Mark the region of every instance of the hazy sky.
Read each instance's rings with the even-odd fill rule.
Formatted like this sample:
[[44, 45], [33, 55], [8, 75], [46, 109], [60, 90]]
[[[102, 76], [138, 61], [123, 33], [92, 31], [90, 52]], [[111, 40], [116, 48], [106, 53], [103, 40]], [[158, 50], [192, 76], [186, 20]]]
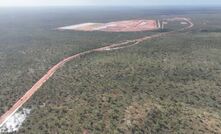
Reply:
[[69, 5], [73, 5], [88, 6], [92, 5], [105, 6], [134, 6], [157, 5], [161, 6], [166, 5], [194, 5], [192, 6], [199, 5], [221, 5], [221, 0], [0, 0], [0, 6], [50, 6], [55, 6], [62, 5], [60, 6]]

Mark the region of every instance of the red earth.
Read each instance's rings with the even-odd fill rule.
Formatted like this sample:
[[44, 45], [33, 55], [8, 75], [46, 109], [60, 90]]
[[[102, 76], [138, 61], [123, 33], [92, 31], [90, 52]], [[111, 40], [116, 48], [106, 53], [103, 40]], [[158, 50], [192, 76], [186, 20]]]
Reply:
[[131, 32], [144, 31], [155, 30], [159, 28], [156, 20], [127, 20], [125, 21], [119, 21], [107, 23], [85, 23], [76, 25], [61, 27], [57, 29], [62, 30], [68, 30], [85, 31], [97, 31], [114, 32]]

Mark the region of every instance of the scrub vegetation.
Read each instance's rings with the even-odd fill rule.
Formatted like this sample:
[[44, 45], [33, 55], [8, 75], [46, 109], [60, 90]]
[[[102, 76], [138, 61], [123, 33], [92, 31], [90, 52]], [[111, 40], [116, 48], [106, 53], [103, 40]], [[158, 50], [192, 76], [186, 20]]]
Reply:
[[[57, 15], [48, 18], [48, 14], [39, 14], [40, 10], [29, 20], [22, 18], [20, 23], [16, 24], [12, 23], [13, 17], [6, 19], [1, 25], [1, 29], [5, 30], [6, 34], [1, 33], [0, 54], [1, 71], [0, 88], [0, 108], [2, 113], [28, 89], [51, 66], [67, 56], [83, 51], [112, 43], [156, 33], [163, 31], [148, 32], [126, 33], [84, 32], [73, 32], [67, 31], [63, 32], [51, 30], [55, 27], [62, 26], [65, 24], [72, 24], [81, 18], [82, 22], [93, 21], [106, 22], [114, 20], [120, 20], [136, 18], [156, 18], [176, 16], [183, 16], [191, 18], [195, 26], [191, 30], [184, 32], [180, 32], [143, 42], [140, 45], [120, 50], [90, 54], [68, 63], [55, 74], [33, 97], [25, 106], [32, 109], [31, 113], [18, 133], [102, 133], [106, 134], [111, 133], [169, 133], [221, 133], [221, 91], [221, 70], [221, 32], [217, 29], [221, 29], [221, 11], [213, 9], [203, 11], [187, 9], [175, 12], [170, 10], [159, 11], [155, 10], [137, 9], [133, 11], [124, 9], [104, 10], [103, 12], [95, 11], [91, 12], [80, 9], [68, 12], [67, 10]], [[81, 16], [77, 16], [78, 10], [82, 11]], [[166, 30], [172, 30], [170, 25]], [[48, 13], [53, 12], [47, 10]]]

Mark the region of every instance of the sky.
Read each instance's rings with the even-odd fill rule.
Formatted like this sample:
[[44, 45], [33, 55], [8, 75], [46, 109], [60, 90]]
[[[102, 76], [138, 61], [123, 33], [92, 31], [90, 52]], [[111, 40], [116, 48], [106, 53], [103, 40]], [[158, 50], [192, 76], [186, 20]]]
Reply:
[[0, 0], [0, 7], [17, 6], [73, 6], [71, 5], [76, 6], [162, 6], [185, 5], [197, 6], [204, 5], [202, 6], [211, 5], [221, 5], [221, 0]]

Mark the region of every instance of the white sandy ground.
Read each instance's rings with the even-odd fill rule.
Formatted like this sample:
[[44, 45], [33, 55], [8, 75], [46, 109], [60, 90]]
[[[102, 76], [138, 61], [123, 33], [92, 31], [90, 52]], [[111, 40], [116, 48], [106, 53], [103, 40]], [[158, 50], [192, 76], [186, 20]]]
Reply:
[[180, 24], [185, 25], [189, 24], [186, 22], [180, 22]]
[[117, 24], [109, 23], [104, 24], [106, 23], [98, 23], [96, 24], [101, 24], [103, 25], [92, 29], [95, 30], [100, 30], [105, 29], [109, 27], [113, 27], [117, 26]]
[[66, 26], [58, 28], [58, 29], [63, 30], [75, 29], [80, 28], [87, 26], [90, 26], [95, 24], [97, 23], [84, 23], [82, 24], [73, 25], [69, 26]]
[[10, 118], [0, 129], [0, 133], [6, 132], [7, 133], [15, 132], [18, 131], [22, 124], [25, 120], [28, 115], [30, 114], [31, 110], [32, 109], [23, 108], [23, 109], [18, 112], [17, 112], [11, 117]]

